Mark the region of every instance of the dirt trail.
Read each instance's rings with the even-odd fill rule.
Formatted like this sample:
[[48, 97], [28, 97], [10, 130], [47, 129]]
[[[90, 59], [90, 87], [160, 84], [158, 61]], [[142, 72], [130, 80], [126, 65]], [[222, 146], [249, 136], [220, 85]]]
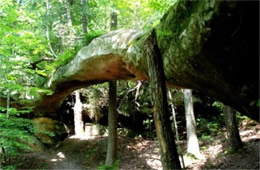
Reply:
[[49, 153], [51, 152], [44, 152], [31, 154], [23, 155], [27, 157], [27, 159], [23, 161], [22, 169], [83, 169], [85, 168], [79, 165], [75, 159], [69, 158], [64, 157], [64, 153], [63, 155], [62, 152], [56, 151], [58, 152]]
[[[107, 137], [97, 137], [92, 139], [80, 138], [73, 136], [60, 143], [62, 144], [56, 149], [51, 149], [45, 152], [25, 154], [23, 156], [19, 161], [23, 163], [17, 168], [28, 169], [95, 169], [99, 166], [104, 165], [104, 163], [106, 152], [106, 143]], [[134, 139], [123, 137], [119, 137], [118, 142], [118, 155], [120, 162], [119, 169], [161, 169], [161, 164], [159, 154], [159, 150], [155, 141], [150, 140], [138, 139]]]
[[[15, 160], [18, 169], [95, 169], [104, 164], [106, 152], [106, 141], [107, 137], [98, 137], [90, 139], [78, 138], [73, 136], [60, 143], [62, 144], [57, 148], [51, 149], [44, 152], [36, 153], [24, 154]], [[241, 129], [240, 132], [241, 137], [245, 145], [241, 152], [233, 154], [227, 154], [226, 150], [227, 146], [224, 135], [216, 136], [214, 137], [214, 141], [207, 141], [199, 144], [205, 148], [202, 152], [206, 159], [198, 160], [192, 160], [185, 156], [185, 164], [188, 169], [245, 169], [260, 169], [259, 162], [260, 126], [259, 124], [252, 129]], [[162, 169], [159, 153], [158, 143], [152, 140], [138, 139], [134, 139], [120, 136], [118, 140], [118, 146], [119, 168], [122, 169]], [[183, 145], [185, 145], [184, 141]]]

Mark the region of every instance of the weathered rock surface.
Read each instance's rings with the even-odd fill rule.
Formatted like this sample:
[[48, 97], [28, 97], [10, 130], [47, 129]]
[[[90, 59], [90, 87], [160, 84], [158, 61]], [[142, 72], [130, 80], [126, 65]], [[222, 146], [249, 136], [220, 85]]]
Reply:
[[55, 146], [56, 143], [61, 140], [65, 138], [63, 137], [66, 137], [67, 133], [63, 124], [62, 123], [47, 117], [38, 117], [40, 118], [35, 118], [32, 120], [33, 124], [34, 127], [36, 131], [34, 135], [44, 144], [47, 146], [51, 147]]
[[[259, 58], [258, 49], [259, 27], [259, 16], [258, 18], [259, 2], [216, 1], [212, 0], [210, 1], [178, 1], [163, 17], [160, 24], [155, 29], [157, 34], [158, 44], [163, 57], [166, 78], [168, 84], [176, 87], [189, 88], [199, 90], [210, 96], [214, 97], [231, 106], [250, 117], [259, 121], [259, 115], [256, 103], [259, 97], [258, 80], [258, 70]], [[59, 68], [56, 72], [49, 80], [46, 86], [54, 91], [53, 95], [43, 97], [39, 103], [37, 110], [51, 114], [56, 112], [62, 101], [71, 92], [79, 88], [111, 80], [124, 79], [148, 80], [147, 71], [147, 67], [144, 50], [144, 43], [150, 32], [144, 33], [133, 30], [126, 30], [124, 29], [111, 32], [95, 39], [88, 46], [81, 49], [73, 60], [66, 65]]]

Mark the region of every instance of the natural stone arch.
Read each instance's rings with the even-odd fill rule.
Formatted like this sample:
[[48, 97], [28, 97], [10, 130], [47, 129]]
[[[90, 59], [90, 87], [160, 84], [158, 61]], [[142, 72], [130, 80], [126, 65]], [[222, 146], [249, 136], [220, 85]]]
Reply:
[[[37, 108], [42, 112], [51, 112], [55, 113], [58, 108], [67, 95], [80, 88], [87, 87], [91, 85], [105, 82], [111, 80], [127, 80], [131, 79], [136, 80], [144, 80], [149, 78], [143, 71], [137, 69], [132, 63], [134, 60], [134, 58], [129, 58], [125, 56], [135, 56], [136, 54], [133, 49], [129, 48], [132, 42], [142, 35], [143, 33], [133, 30], [129, 30], [123, 29], [121, 30], [114, 31], [97, 38], [94, 40], [87, 46], [81, 49], [73, 60], [66, 65], [59, 68], [57, 70], [54, 74], [45, 85], [46, 88], [49, 88], [55, 92], [52, 95], [43, 97], [44, 103], [41, 107], [41, 105]], [[47, 106], [53, 106], [51, 107], [45, 107]]]
[[[197, 89], [225, 103], [234, 107], [241, 112], [259, 121], [259, 116], [256, 105], [251, 105], [252, 101], [256, 101], [258, 98], [258, 60], [258, 32], [259, 25], [258, 10], [259, 5], [254, 2], [198, 1], [178, 1], [163, 17], [160, 24], [155, 29], [157, 33], [158, 44], [163, 57], [166, 77], [168, 84], [178, 87]], [[147, 66], [144, 54], [144, 43], [150, 32], [144, 33], [133, 30], [117, 30], [99, 37], [91, 42], [88, 46], [81, 49], [75, 58], [66, 65], [59, 68], [46, 84], [46, 87], [51, 89], [55, 92], [49, 96], [42, 96], [36, 110], [42, 112], [55, 113], [61, 102], [69, 93], [79, 88], [111, 80], [122, 79], [135, 79], [137, 80], [148, 79], [147, 72]], [[247, 68], [242, 64], [253, 66]], [[244, 68], [247, 69], [247, 74], [244, 73]], [[226, 24], [225, 30], [223, 24]]]

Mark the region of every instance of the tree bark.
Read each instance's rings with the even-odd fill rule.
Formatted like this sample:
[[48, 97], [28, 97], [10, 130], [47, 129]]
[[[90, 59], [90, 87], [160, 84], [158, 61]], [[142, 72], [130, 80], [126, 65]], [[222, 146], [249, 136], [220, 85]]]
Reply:
[[67, 23], [69, 28], [73, 27], [72, 26], [72, 16], [71, 15], [70, 4], [68, 0], [65, 0], [65, 6], [67, 18]]
[[237, 123], [236, 118], [236, 111], [232, 108], [229, 106], [225, 105], [224, 108], [224, 112], [225, 124], [226, 124], [228, 140], [230, 145], [231, 151], [235, 151], [242, 147], [243, 145], [240, 137]]
[[108, 166], [110, 166], [115, 162], [117, 155], [116, 150], [117, 152], [117, 120], [116, 101], [116, 81], [113, 81], [109, 82], [109, 104], [108, 123], [108, 133], [109, 131], [108, 138], [107, 152], [106, 159], [106, 163], [104, 163]]
[[[48, 45], [51, 52], [54, 57], [57, 58], [57, 56], [54, 51], [51, 44], [49, 33], [49, 28], [50, 26], [49, 25], [51, 24], [47, 23], [46, 26], [46, 36]], [[46, 0], [46, 17], [49, 17], [49, 11], [50, 5], [49, 4], [49, 0]]]
[[146, 42], [147, 46], [145, 48], [147, 57], [148, 69], [148, 73], [150, 78], [151, 84], [152, 98], [154, 105], [154, 117], [157, 135], [160, 144], [161, 158], [163, 169], [181, 169], [181, 167], [174, 138], [174, 135], [171, 127], [169, 118], [170, 114], [167, 108], [168, 107], [165, 80], [162, 57], [159, 49], [157, 43], [155, 30], [153, 30], [151, 34], [148, 38]]
[[9, 115], [10, 103], [10, 92], [8, 89], [7, 96], [7, 107], [6, 105], [7, 112], [6, 110], [7, 119], [9, 119]]
[[[115, 161], [116, 161], [117, 153], [117, 110], [116, 112], [117, 104], [117, 97], [116, 99], [117, 90], [116, 81], [110, 81], [109, 84], [109, 104], [108, 123], [108, 129], [109, 133], [108, 140], [107, 152], [106, 159], [106, 163], [104, 163], [108, 166], [112, 166]], [[117, 28], [117, 16], [115, 12], [111, 12], [110, 18], [111, 20], [110, 26], [111, 30], [113, 30]]]
[[[173, 101], [171, 92], [172, 91], [168, 90], [168, 94], [170, 101], [170, 103], [172, 111], [173, 120], [175, 133], [177, 144], [178, 146], [179, 141], [178, 127], [177, 124], [176, 118], [176, 114]], [[179, 152], [181, 159], [183, 169], [184, 167], [185, 169], [185, 164], [183, 156], [183, 154], [182, 150], [180, 146], [177, 147], [179, 147]]]
[[116, 12], [112, 11], [110, 14], [110, 30], [116, 30], [117, 28], [117, 16]]
[[1, 170], [2, 166], [4, 166], [6, 162], [6, 155], [4, 147], [0, 146], [0, 168]]
[[80, 98], [80, 91], [78, 90], [76, 91], [75, 92], [75, 97], [74, 114], [74, 126], [75, 134], [76, 136], [80, 136], [83, 135], [84, 131], [84, 124], [82, 118], [82, 109], [83, 105]]
[[194, 155], [195, 157], [200, 158], [201, 155], [200, 154], [199, 144], [196, 132], [196, 123], [194, 113], [192, 97], [192, 91], [189, 89], [184, 89], [183, 92], [184, 96], [185, 112], [186, 122], [187, 140], [187, 153], [190, 153]]
[[87, 29], [87, 22], [86, 7], [86, 0], [82, 0], [81, 4], [82, 2], [82, 27], [83, 33], [87, 33], [88, 32]]
[[172, 99], [172, 96], [170, 91], [169, 89], [168, 94], [170, 100], [170, 104], [172, 112], [174, 127], [175, 132], [177, 143], [179, 140], [178, 129], [176, 119], [176, 114], [174, 106]]

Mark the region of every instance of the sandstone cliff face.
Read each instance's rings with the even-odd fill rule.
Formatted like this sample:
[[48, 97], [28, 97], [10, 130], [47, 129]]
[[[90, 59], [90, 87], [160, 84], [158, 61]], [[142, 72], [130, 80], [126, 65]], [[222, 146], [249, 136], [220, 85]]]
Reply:
[[[251, 104], [258, 100], [258, 41], [259, 33], [258, 2], [194, 1], [178, 1], [165, 15], [162, 19], [160, 24], [155, 28], [157, 36], [159, 48], [163, 56], [164, 66], [167, 82], [170, 86], [197, 89], [230, 105], [245, 114], [255, 119], [259, 119], [256, 105]], [[37, 108], [42, 113], [55, 113], [64, 98], [73, 91], [79, 88], [111, 80], [126, 80], [130, 79], [139, 80], [148, 80], [147, 71], [147, 66], [145, 57], [144, 43], [151, 32], [145, 33], [133, 30], [120, 29], [101, 36], [92, 41], [89, 45], [81, 49], [73, 60], [66, 65], [59, 68], [46, 84], [46, 86], [55, 92], [51, 95], [42, 97]]]

